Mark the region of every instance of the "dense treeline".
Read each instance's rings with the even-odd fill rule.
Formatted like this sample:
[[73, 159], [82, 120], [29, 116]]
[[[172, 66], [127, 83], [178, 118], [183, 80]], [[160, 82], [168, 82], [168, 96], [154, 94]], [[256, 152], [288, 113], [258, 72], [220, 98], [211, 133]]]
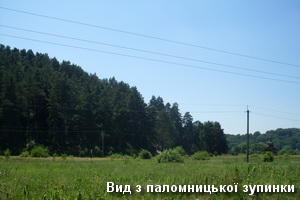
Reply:
[[31, 145], [42, 145], [48, 148], [51, 153], [65, 153], [77, 156], [88, 156], [92, 153], [97, 156], [110, 153], [134, 154], [142, 149], [146, 149], [154, 153], [166, 149], [181, 146], [190, 154], [200, 150], [204, 150], [216, 154], [226, 153], [228, 149], [225, 136], [219, 122], [194, 122], [189, 112], [181, 115], [178, 104], [164, 103], [163, 98], [153, 96], [147, 105], [136, 87], [131, 87], [123, 82], [118, 82], [115, 78], [105, 79], [100, 79], [94, 74], [88, 74], [79, 67], [67, 61], [59, 62], [54, 58], [49, 58], [47, 54], [34, 53], [30, 50], [24, 50], [12, 49], [8, 46], [1, 45], [0, 51], [0, 152], [10, 148], [13, 154], [18, 154]]
[[[274, 146], [278, 152], [283, 154], [287, 153], [292, 154], [299, 154], [300, 146], [300, 129], [294, 128], [287, 129], [280, 129], [268, 131], [264, 134], [262, 134], [258, 131], [252, 134], [249, 134], [250, 153], [262, 153], [262, 149], [266, 148], [266, 145], [271, 137], [274, 144]], [[230, 147], [229, 153], [233, 154], [246, 153], [246, 148], [247, 135], [226, 135], [229, 149]]]

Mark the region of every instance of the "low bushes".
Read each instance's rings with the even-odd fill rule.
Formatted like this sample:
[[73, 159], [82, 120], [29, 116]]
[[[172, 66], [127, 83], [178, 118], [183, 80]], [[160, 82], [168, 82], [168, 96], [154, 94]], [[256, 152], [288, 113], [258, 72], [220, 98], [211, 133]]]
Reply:
[[273, 153], [271, 152], [266, 152], [263, 157], [263, 162], [273, 162], [274, 158]]
[[210, 154], [208, 152], [204, 151], [199, 151], [195, 153], [191, 156], [192, 159], [197, 160], [210, 160]]
[[183, 163], [184, 161], [184, 157], [180, 154], [178, 150], [174, 149], [170, 149], [163, 151], [159, 156], [158, 154], [157, 158], [158, 163], [167, 163], [171, 162], [178, 163]]
[[42, 146], [38, 146], [34, 147], [31, 151], [31, 156], [34, 157], [49, 157], [49, 152], [48, 148], [46, 148]]
[[29, 157], [30, 156], [30, 152], [28, 151], [23, 151], [20, 155], [20, 157]]
[[138, 157], [141, 159], [151, 159], [152, 157], [152, 155], [148, 150], [142, 149], [139, 153]]
[[8, 149], [7, 148], [4, 152], [4, 155], [6, 159], [9, 159], [11, 155], [11, 151]]

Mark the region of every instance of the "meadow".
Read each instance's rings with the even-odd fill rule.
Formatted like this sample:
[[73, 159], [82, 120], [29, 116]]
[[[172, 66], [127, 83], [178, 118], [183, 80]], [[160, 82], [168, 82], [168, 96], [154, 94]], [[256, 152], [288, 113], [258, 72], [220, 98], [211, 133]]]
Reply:
[[[64, 160], [60, 157], [52, 158], [31, 158], [11, 157], [7, 159], [0, 157], [0, 199], [69, 199], [185, 199], [281, 199], [300, 199], [300, 156], [281, 157], [276, 156], [274, 162], [265, 163], [258, 157], [251, 158], [249, 163], [245, 163], [245, 156], [217, 156], [210, 159], [212, 160], [199, 161], [186, 158], [184, 163], [158, 163], [154, 157], [150, 160], [132, 159], [88, 158], [83, 158], [69, 157]], [[168, 192], [160, 193], [154, 192], [150, 193], [146, 191], [146, 185], [232, 185], [238, 182], [238, 192], [226, 193], [177, 193]], [[252, 197], [247, 193], [243, 192], [243, 185], [295, 185], [295, 193], [256, 193]], [[114, 192], [110, 193], [106, 191], [107, 182], [113, 182], [119, 185], [130, 185], [132, 189], [132, 194], [127, 193], [123, 194]], [[142, 192], [135, 192], [135, 185], [141, 185]]]

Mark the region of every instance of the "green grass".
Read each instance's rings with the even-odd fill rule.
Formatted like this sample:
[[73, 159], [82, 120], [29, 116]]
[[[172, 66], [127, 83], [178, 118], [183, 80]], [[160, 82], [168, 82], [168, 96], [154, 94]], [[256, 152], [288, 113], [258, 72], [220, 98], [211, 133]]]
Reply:
[[[0, 199], [109, 199], [300, 199], [300, 156], [292, 156], [288, 158], [282, 157], [275, 157], [274, 162], [268, 163], [264, 163], [258, 158], [254, 158], [248, 163], [245, 162], [245, 158], [240, 156], [217, 156], [208, 161], [199, 161], [186, 158], [184, 163], [168, 163], [158, 164], [156, 159], [146, 160], [121, 159], [115, 160], [111, 159], [87, 158], [68, 158], [63, 161], [62, 158], [28, 158], [12, 157], [8, 159], [0, 158]], [[146, 193], [146, 185], [232, 185], [239, 182], [239, 189], [237, 193], [218, 193], [212, 194], [206, 193], [202, 194], [198, 193]], [[260, 193], [253, 197], [243, 192], [242, 186], [247, 184], [256, 185], [295, 185], [296, 193]], [[133, 194], [106, 193], [106, 186], [107, 182], [112, 182], [123, 185], [131, 185]], [[134, 191], [136, 185], [142, 185], [142, 192], [138, 193]]]

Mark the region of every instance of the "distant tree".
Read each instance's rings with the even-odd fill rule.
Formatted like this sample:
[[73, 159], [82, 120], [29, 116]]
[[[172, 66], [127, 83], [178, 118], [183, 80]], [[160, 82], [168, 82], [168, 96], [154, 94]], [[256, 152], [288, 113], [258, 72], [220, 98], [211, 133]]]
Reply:
[[228, 149], [226, 141], [226, 138], [224, 134], [223, 129], [221, 129], [221, 125], [217, 122], [213, 122], [207, 121], [209, 122], [205, 122], [199, 136], [200, 138], [200, 140], [204, 148], [204, 150], [210, 153], [214, 153], [216, 152], [218, 154], [227, 153]]
[[249, 150], [251, 155], [252, 154], [259, 154], [263, 153], [263, 151], [266, 146], [266, 144], [260, 142], [258, 143], [251, 144]]
[[191, 150], [192, 145], [196, 139], [197, 136], [194, 134], [193, 127], [193, 118], [189, 112], [186, 112], [183, 117], [182, 120], [183, 128], [182, 135], [183, 147], [187, 152], [188, 154], [193, 153]]
[[179, 110], [179, 105], [176, 103], [174, 103], [171, 108], [169, 113], [171, 122], [174, 124], [176, 130], [173, 135], [174, 139], [175, 146], [182, 145], [183, 140], [182, 136], [183, 132], [182, 122], [182, 118], [181, 114]]

